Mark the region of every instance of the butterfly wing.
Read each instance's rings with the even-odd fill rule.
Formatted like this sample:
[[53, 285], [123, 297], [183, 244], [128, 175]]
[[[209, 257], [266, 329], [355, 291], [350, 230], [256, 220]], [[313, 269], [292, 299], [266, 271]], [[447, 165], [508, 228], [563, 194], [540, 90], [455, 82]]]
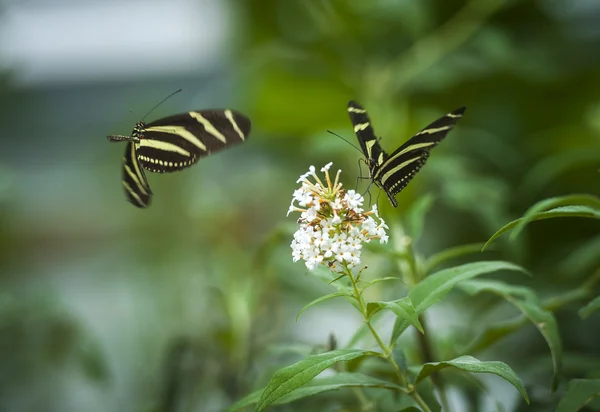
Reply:
[[128, 142], [123, 159], [122, 182], [128, 200], [137, 207], [142, 208], [148, 207], [150, 203], [152, 194], [143, 169], [139, 164], [135, 146], [133, 142]]
[[378, 168], [372, 177], [375, 181], [380, 183], [394, 207], [398, 206], [394, 196], [401, 191], [410, 181], [425, 163], [430, 154], [430, 150], [438, 144], [452, 129], [460, 119], [465, 111], [467, 107], [462, 107], [447, 114], [426, 127], [412, 137], [391, 154]]
[[227, 109], [223, 110], [207, 110], [193, 111], [160, 119], [145, 125], [142, 130], [139, 142], [135, 143], [140, 163], [147, 170], [160, 173], [176, 171], [191, 166], [200, 159], [222, 149], [245, 141], [251, 131], [251, 123], [247, 117], [236, 111]]
[[371, 177], [373, 174], [373, 169], [379, 166], [387, 159], [388, 155], [381, 147], [375, 134], [366, 110], [358, 103], [354, 101], [350, 101], [347, 108], [354, 130], [362, 150], [367, 160], [371, 173]]

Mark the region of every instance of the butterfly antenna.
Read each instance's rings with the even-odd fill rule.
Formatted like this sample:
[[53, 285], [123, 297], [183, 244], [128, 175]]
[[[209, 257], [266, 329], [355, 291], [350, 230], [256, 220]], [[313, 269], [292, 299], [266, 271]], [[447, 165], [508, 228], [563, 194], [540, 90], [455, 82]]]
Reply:
[[363, 155], [364, 155], [361, 149], [360, 149], [349, 141], [344, 138], [341, 136], [329, 130], [327, 130], [327, 132], [336, 136], [340, 138], [347, 143], [353, 147]]
[[174, 95], [182, 91], [182, 89], [179, 89], [177, 90], [166, 97], [151, 109], [143, 116], [141, 120], [143, 121], [145, 118], [147, 116], [158, 107]]

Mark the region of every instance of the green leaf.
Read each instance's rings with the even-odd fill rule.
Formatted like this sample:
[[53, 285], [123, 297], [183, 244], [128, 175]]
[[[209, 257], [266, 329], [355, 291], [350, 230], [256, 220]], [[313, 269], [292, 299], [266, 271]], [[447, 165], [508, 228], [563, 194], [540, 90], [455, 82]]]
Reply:
[[[439, 271], [427, 277], [413, 288], [408, 295], [414, 305], [416, 314], [419, 316], [428, 308], [443, 299], [446, 294], [459, 282], [473, 278], [477, 276], [502, 270], [511, 270], [527, 273], [526, 270], [519, 266], [508, 262], [500, 261], [486, 261], [471, 263], [450, 268]], [[406, 328], [411, 324], [398, 316], [394, 325], [391, 340], [392, 345]]]
[[376, 356], [380, 358], [381, 354], [375, 352], [355, 349], [343, 349], [310, 356], [294, 364], [279, 370], [274, 374], [262, 393], [255, 410], [257, 412], [261, 411], [282, 397], [288, 394], [307, 383], [320, 373], [335, 364], [342, 361], [346, 361], [365, 356]]
[[407, 233], [415, 242], [421, 237], [425, 221], [425, 217], [432, 207], [436, 197], [430, 193], [419, 197], [405, 214], [406, 218]]
[[489, 327], [464, 349], [459, 351], [463, 353], [471, 353], [480, 351], [489, 347], [498, 341], [523, 327], [529, 323], [524, 316], [518, 316], [516, 318], [495, 324]]
[[514, 286], [501, 281], [493, 280], [483, 280], [477, 279], [475, 280], [469, 280], [461, 283], [458, 287], [470, 295], [475, 295], [482, 292], [492, 292], [506, 299], [519, 298], [538, 303], [538, 297], [532, 289], [522, 286]]
[[574, 379], [569, 382], [566, 392], [556, 408], [556, 412], [569, 412], [578, 411], [586, 405], [596, 397], [600, 396], [600, 379]]
[[513, 385], [521, 394], [528, 404], [530, 402], [526, 391], [521, 381], [515, 373], [509, 366], [502, 362], [494, 361], [482, 361], [470, 356], [463, 356], [449, 361], [433, 362], [424, 364], [416, 379], [417, 383], [435, 372], [448, 367], [455, 367], [465, 371], [476, 373], [491, 373], [501, 377]]
[[546, 341], [550, 349], [552, 357], [554, 372], [553, 390], [555, 390], [558, 384], [558, 378], [562, 368], [562, 347], [556, 321], [553, 314], [541, 306], [534, 292], [526, 287], [509, 285], [500, 281], [482, 280], [471, 280], [460, 285], [460, 288], [471, 294], [475, 294], [484, 291], [494, 293], [502, 297], [517, 307], [534, 325], [540, 332]]
[[422, 410], [414, 406], [410, 406], [405, 408], [404, 408], [399, 411], [400, 412], [421, 412]]
[[600, 157], [600, 149], [595, 149], [586, 148], [584, 149], [578, 149], [563, 151], [558, 155], [548, 157], [538, 163], [531, 168], [522, 180], [522, 184], [516, 193], [529, 196], [539, 193], [540, 188], [555, 180], [557, 176], [575, 166], [579, 166], [587, 164], [596, 166]]
[[554, 391], [558, 386], [558, 380], [562, 370], [562, 345], [558, 331], [558, 327], [554, 316], [551, 312], [544, 309], [540, 306], [529, 301], [514, 300], [512, 301], [535, 326], [540, 332], [546, 341], [551, 352], [554, 372], [554, 378], [552, 388]]
[[302, 308], [302, 309], [298, 314], [296, 318], [297, 323], [302, 313], [306, 310], [312, 306], [316, 304], [332, 298], [345, 296], [350, 297], [352, 296], [342, 292], [336, 292], [318, 298], [314, 300]]
[[449, 260], [469, 254], [476, 253], [481, 253], [484, 242], [470, 244], [457, 246], [458, 247], [452, 247], [440, 252], [435, 254], [428, 259], [426, 265], [426, 272], [430, 272], [434, 268]]
[[558, 271], [568, 273], [572, 275], [575, 274], [589, 272], [593, 271], [600, 266], [600, 236], [596, 236], [596, 237], [586, 241], [582, 244], [559, 263]]
[[599, 309], [600, 309], [600, 295], [599, 295], [588, 303], [588, 304], [580, 309], [578, 313], [581, 318], [587, 318], [590, 314]]
[[533, 217], [541, 212], [562, 206], [588, 206], [600, 212], [600, 198], [592, 195], [584, 194], [576, 194], [574, 195], [570, 195], [550, 198], [538, 202], [528, 209], [519, 221], [510, 236], [510, 240], [514, 240], [521, 232], [528, 223], [532, 221]]
[[[379, 388], [405, 392], [405, 389], [395, 384], [357, 373], [342, 372], [332, 376], [321, 378], [316, 378], [299, 388], [276, 400], [273, 404], [284, 404], [322, 393], [335, 390], [352, 387]], [[229, 407], [226, 411], [233, 412], [258, 402], [263, 391], [263, 388], [250, 394]]]
[[409, 297], [406, 297], [401, 299], [389, 302], [379, 301], [369, 302], [367, 305], [367, 315], [369, 319], [375, 314], [384, 309], [389, 309], [398, 317], [409, 322], [422, 333], [425, 333], [419, 320], [414, 307]]
[[393, 280], [397, 281], [401, 281], [401, 279], [397, 277], [382, 277], [384, 278], [379, 278], [372, 281], [366, 282], [366, 286], [363, 289], [363, 291], [372, 286], [380, 282]]
[[[562, 207], [558, 207], [554, 209], [538, 213], [531, 217], [529, 221], [533, 221], [553, 218], [568, 217], [582, 217], [600, 219], [600, 211], [586, 206], [564, 206]], [[522, 218], [519, 218], [505, 225], [495, 233], [492, 236], [485, 244], [482, 250], [484, 250], [496, 239], [504, 233], [518, 225]]]
[[513, 263], [501, 261], [484, 261], [478, 262], [470, 263], [439, 271], [429, 276], [418, 284], [410, 291], [409, 296], [416, 308], [418, 314], [423, 313], [425, 309], [440, 301], [455, 285], [462, 281], [470, 279], [481, 275], [503, 270], [519, 271], [524, 273], [528, 273], [525, 269]]

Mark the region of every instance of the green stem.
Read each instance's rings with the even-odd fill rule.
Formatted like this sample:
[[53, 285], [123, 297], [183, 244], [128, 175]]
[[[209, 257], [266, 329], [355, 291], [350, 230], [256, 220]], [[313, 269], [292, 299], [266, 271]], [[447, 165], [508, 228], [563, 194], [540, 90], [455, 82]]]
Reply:
[[346, 269], [346, 273], [352, 284], [354, 292], [354, 297], [358, 303], [365, 322], [382, 351], [385, 359], [388, 361], [394, 370], [399, 380], [401, 385], [405, 387], [406, 391], [421, 408], [425, 412], [431, 412], [431, 410], [427, 404], [418, 393], [413, 385], [408, 382], [394, 358], [391, 350], [383, 341], [373, 326], [368, 316], [366, 306], [361, 293], [358, 288], [356, 280], [352, 274], [350, 269]]
[[[428, 338], [430, 335], [428, 331], [428, 323], [425, 314], [420, 316], [420, 322], [423, 328], [423, 333], [418, 333], [419, 343], [423, 357], [423, 363], [432, 362], [436, 360], [431, 342]], [[439, 393], [442, 410], [450, 412], [451, 411], [445, 389], [445, 383], [442, 376], [437, 373], [431, 375], [432, 383]]]

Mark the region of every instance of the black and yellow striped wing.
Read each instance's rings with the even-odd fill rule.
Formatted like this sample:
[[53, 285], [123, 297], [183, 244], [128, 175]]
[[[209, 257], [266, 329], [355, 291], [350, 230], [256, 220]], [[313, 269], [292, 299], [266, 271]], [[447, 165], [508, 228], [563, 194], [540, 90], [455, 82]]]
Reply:
[[361, 148], [364, 154], [372, 177], [373, 173], [373, 169], [380, 165], [388, 158], [388, 154], [382, 149], [375, 134], [366, 110], [361, 105], [354, 101], [350, 101], [347, 108], [353, 127]]
[[127, 198], [131, 203], [140, 208], [145, 208], [149, 206], [152, 194], [143, 169], [138, 161], [138, 157], [135, 146], [133, 142], [128, 142], [123, 159], [122, 182]]
[[462, 117], [467, 107], [462, 107], [451, 112], [432, 123], [416, 134], [392, 153], [388, 155], [379, 145], [373, 131], [366, 113], [358, 113], [351, 111], [351, 107], [356, 108], [357, 106], [364, 111], [356, 102], [350, 102], [348, 108], [349, 114], [359, 141], [369, 164], [370, 176], [373, 182], [383, 189], [394, 207], [398, 207], [395, 195], [405, 187], [425, 163], [430, 154], [430, 150], [438, 144], [443, 139]]
[[163, 118], [147, 124], [139, 122], [133, 134], [140, 138], [135, 143], [140, 164], [147, 170], [160, 173], [177, 171], [192, 165], [200, 159], [222, 149], [245, 141], [250, 133], [251, 125], [250, 120], [245, 116], [233, 110], [199, 110]]

